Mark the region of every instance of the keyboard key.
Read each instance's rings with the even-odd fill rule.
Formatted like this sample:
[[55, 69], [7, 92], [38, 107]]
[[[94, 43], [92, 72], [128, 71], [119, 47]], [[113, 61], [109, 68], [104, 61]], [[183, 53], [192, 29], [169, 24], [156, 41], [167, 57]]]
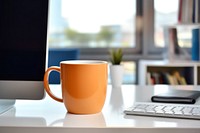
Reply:
[[192, 111], [192, 113], [198, 114], [199, 112], [200, 114], [200, 112], [199, 108], [193, 108]]
[[173, 113], [176, 115], [184, 115], [182, 111], [177, 111]]
[[144, 114], [145, 110], [145, 109], [136, 108], [132, 110], [135, 112], [143, 112]]
[[155, 110], [146, 110], [147, 113], [156, 113]]
[[164, 114], [172, 115], [175, 113], [171, 111], [167, 111], [163, 113], [166, 113]]
[[195, 116], [200, 117], [200, 114], [193, 114], [193, 116]]
[[156, 110], [156, 112], [154, 113], [159, 114], [164, 114], [164, 111], [162, 110]]
[[184, 107], [186, 108], [182, 109], [183, 113], [185, 114], [190, 113], [191, 115], [192, 107]]

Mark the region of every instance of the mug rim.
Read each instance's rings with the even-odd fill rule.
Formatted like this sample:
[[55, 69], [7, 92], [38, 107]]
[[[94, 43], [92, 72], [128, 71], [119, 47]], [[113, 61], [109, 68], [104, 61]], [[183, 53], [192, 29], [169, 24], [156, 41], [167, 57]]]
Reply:
[[108, 64], [108, 62], [107, 61], [99, 60], [67, 60], [65, 61], [61, 61], [60, 64], [64, 64], [79, 65], [95, 65], [104, 64]]

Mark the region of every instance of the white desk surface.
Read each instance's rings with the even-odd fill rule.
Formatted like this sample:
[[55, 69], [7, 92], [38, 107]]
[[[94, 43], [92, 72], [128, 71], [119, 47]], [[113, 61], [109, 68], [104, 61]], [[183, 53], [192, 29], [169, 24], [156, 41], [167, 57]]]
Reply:
[[[130, 107], [133, 103], [137, 101], [141, 101], [150, 102], [151, 95], [165, 91], [170, 87], [165, 85], [159, 86], [144, 86], [124, 85], [120, 88], [113, 88], [108, 85], [106, 101], [103, 109], [101, 113], [90, 115], [75, 115], [67, 113], [63, 103], [56, 102], [47, 95], [45, 99], [36, 101], [30, 100], [17, 100], [15, 106], [4, 114], [0, 115], [0, 133], [13, 133], [11, 132], [20, 133], [26, 132], [29, 133], [70, 133], [101, 133], [99, 132], [108, 133], [147, 133], [154, 133], [158, 132], [167, 133], [171, 132], [172, 133], [200, 133], [200, 120], [177, 119], [169, 118], [154, 117], [134, 116], [128, 116], [123, 113], [124, 108]], [[176, 86], [176, 88], [189, 89], [199, 89], [199, 87], [187, 86]], [[60, 96], [60, 90], [59, 85], [52, 85], [53, 90]], [[200, 103], [199, 99], [196, 104]]]

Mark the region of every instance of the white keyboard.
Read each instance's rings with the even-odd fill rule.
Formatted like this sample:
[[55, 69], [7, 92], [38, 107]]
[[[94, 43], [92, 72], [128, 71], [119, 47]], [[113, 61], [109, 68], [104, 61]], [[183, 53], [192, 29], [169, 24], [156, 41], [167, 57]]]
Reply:
[[134, 106], [124, 110], [124, 113], [128, 115], [137, 115], [148, 116], [159, 117], [176, 118], [193, 119], [200, 119], [200, 105], [189, 105], [175, 104], [171, 104], [155, 103], [137, 102], [139, 103], [135, 103]]

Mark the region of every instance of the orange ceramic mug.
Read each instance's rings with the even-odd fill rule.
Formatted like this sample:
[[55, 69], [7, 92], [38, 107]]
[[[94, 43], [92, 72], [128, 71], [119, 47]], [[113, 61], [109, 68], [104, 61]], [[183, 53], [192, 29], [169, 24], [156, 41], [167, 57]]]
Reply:
[[[86, 60], [72, 60], [70, 61], [64, 61], [60, 62], [60, 67], [52, 66], [47, 69], [44, 76], [44, 86], [46, 90], [50, 97], [57, 101], [62, 102], [64, 102], [66, 108], [69, 113], [78, 114], [91, 114], [100, 112], [102, 110], [105, 100], [106, 96], [107, 84], [107, 77], [108, 79], [107, 71], [107, 67], [108, 63], [104, 61]], [[56, 71], [60, 73], [61, 80], [62, 94], [62, 98], [59, 98], [54, 95], [51, 90], [49, 86], [48, 78], [51, 71]]]

